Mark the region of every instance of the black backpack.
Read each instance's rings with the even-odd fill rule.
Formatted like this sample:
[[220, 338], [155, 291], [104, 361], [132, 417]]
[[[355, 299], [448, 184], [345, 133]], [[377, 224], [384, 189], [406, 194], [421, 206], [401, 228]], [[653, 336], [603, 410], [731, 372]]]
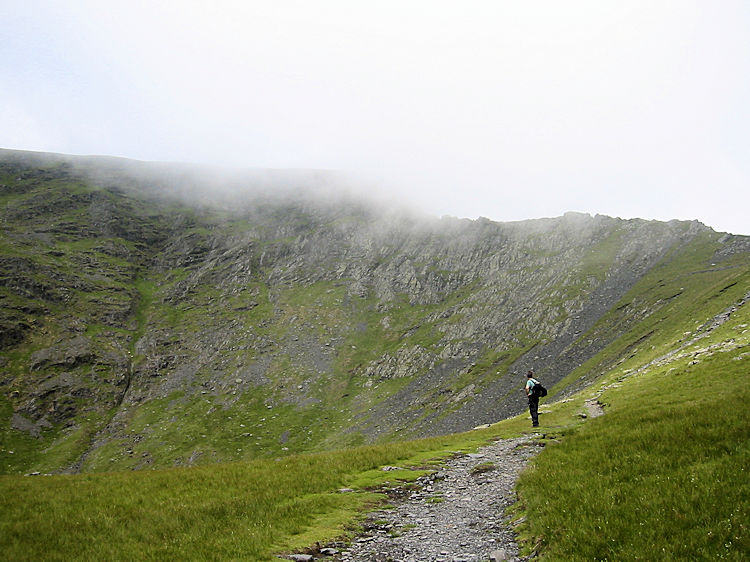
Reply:
[[538, 382], [532, 386], [532, 395], [538, 397], [543, 397], [547, 395], [547, 389], [540, 383]]

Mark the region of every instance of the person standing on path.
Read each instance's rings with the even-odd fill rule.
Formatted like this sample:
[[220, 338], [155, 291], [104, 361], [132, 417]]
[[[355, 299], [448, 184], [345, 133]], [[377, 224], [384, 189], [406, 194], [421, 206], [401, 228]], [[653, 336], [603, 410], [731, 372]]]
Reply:
[[537, 393], [533, 391], [535, 385], [540, 384], [537, 380], [533, 378], [533, 370], [529, 370], [527, 373], [527, 381], [524, 389], [528, 398], [529, 410], [532, 420], [532, 427], [538, 427], [538, 409], [539, 397]]

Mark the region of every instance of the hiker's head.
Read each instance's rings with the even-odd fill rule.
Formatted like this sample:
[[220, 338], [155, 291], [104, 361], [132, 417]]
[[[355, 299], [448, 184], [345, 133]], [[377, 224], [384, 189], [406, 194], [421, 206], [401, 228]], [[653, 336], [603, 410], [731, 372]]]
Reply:
[[527, 378], [532, 378], [534, 374], [532, 370], [529, 370], [527, 373]]

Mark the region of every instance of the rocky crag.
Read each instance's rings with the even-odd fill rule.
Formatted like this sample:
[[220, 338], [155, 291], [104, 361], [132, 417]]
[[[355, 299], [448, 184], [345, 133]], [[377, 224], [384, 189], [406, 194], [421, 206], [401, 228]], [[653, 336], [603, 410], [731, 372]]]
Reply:
[[343, 178], [319, 172], [248, 171], [235, 173], [106, 159], [0, 151], [0, 472], [109, 470], [224, 461], [338, 447], [379, 440], [455, 432], [518, 413], [523, 409], [523, 374], [530, 367], [562, 396], [583, 387], [635, 349], [617, 344], [623, 334], [656, 319], [677, 335], [694, 330], [724, 308], [711, 309], [688, 325], [670, 323], [675, 307], [748, 283], [750, 238], [718, 233], [697, 222], [628, 220], [579, 214], [513, 223], [426, 217], [366, 201], [347, 191]]

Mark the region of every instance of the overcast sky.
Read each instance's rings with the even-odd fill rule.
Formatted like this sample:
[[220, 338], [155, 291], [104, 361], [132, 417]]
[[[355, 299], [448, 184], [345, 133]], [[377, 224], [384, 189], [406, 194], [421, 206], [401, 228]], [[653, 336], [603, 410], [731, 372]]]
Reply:
[[750, 235], [750, 1], [646, 1], [388, 2], [329, 1], [145, 2], [3, 0], [0, 4], [0, 147], [80, 154], [106, 154], [146, 160], [179, 161], [246, 167], [317, 168], [354, 171], [378, 180], [384, 194], [414, 202], [430, 214], [512, 220], [559, 215], [569, 210], [653, 219], [697, 219], [719, 230]]

